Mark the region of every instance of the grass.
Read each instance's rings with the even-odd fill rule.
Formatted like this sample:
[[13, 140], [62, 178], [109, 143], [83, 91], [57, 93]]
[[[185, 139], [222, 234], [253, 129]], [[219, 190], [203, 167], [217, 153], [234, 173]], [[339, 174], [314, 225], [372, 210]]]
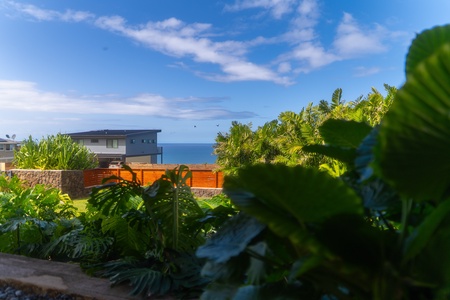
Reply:
[[88, 198], [85, 198], [81, 199], [73, 200], [73, 206], [77, 208], [78, 209], [77, 212], [80, 213], [85, 212], [86, 210], [86, 206]]

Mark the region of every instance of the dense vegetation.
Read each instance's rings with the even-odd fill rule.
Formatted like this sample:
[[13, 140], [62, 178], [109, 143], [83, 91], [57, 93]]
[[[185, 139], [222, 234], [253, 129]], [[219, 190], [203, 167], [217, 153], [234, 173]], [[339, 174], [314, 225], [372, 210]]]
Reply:
[[[132, 182], [113, 176], [107, 180], [117, 180], [117, 183], [108, 183], [93, 190], [85, 213], [77, 214], [72, 201], [58, 190], [38, 185], [32, 188], [26, 187], [15, 177], [11, 178], [0, 176], [0, 251], [46, 259], [79, 262], [87, 272], [110, 278], [113, 284], [130, 283], [133, 287], [131, 294], [144, 294], [161, 295], [172, 293], [198, 295], [208, 281], [200, 276], [202, 261], [195, 256], [195, 250], [231, 216], [237, 212], [229, 204], [229, 199], [221, 195], [208, 199], [196, 200], [186, 184], [192, 174], [185, 165], [168, 171], [150, 186], [142, 186], [137, 180], [136, 174], [132, 173]], [[128, 171], [133, 172], [126, 165]]]
[[20, 150], [14, 152], [14, 164], [17, 168], [22, 169], [60, 170], [82, 170], [98, 167], [98, 162], [95, 154], [83, 145], [75, 143], [73, 141], [69, 136], [61, 134], [51, 135], [41, 139], [40, 141], [35, 141], [31, 136], [26, 140], [22, 141]]
[[382, 118], [391, 105], [397, 90], [394, 86], [385, 85], [386, 94], [384, 97], [378, 90], [374, 89], [365, 97], [360, 97], [353, 101], [347, 102], [342, 99], [342, 89], [336, 89], [331, 98], [331, 102], [321, 100], [318, 105], [309, 104], [298, 113], [290, 111], [282, 112], [277, 119], [266, 123], [252, 132], [252, 124], [242, 124], [234, 121], [228, 133], [219, 133], [217, 137], [214, 151], [217, 156], [217, 162], [220, 166], [221, 170], [228, 174], [234, 174], [239, 168], [260, 163], [280, 163], [291, 166], [300, 165], [318, 167], [335, 171], [338, 163], [329, 158], [304, 150], [307, 145], [323, 143], [323, 138], [319, 128], [327, 119], [339, 119], [363, 122], [371, 126], [379, 124]]
[[226, 177], [224, 190], [241, 212], [198, 250], [197, 255], [208, 260], [201, 273], [212, 280], [201, 299], [448, 299], [450, 295], [450, 111], [450, 25], [423, 32], [414, 40], [406, 60], [406, 82], [397, 93], [391, 108], [379, 125], [372, 129], [368, 124], [354, 121], [329, 119], [318, 126], [325, 143], [310, 146], [308, 150], [337, 159], [346, 166], [346, 172], [337, 178], [315, 168], [274, 164], [261, 164], [240, 168], [235, 176]]

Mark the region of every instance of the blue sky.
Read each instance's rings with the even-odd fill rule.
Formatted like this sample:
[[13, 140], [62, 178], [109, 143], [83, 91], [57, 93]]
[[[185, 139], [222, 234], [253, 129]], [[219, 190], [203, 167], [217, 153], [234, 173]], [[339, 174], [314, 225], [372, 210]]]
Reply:
[[231, 1], [187, 0], [122, 0], [94, 1], [90, 0], [26, 1], [0, 0], [0, 137], [16, 134], [16, 139], [24, 139], [31, 135], [37, 139], [51, 134], [104, 129], [160, 129], [159, 142], [184, 142], [213, 143], [218, 131], [227, 132], [233, 120], [252, 124], [254, 128], [274, 119], [284, 110], [298, 112], [310, 102], [329, 100], [335, 88], [343, 88], [343, 97], [347, 102], [369, 93], [372, 87], [384, 92], [383, 83], [400, 87], [404, 80], [404, 61], [410, 42], [419, 31], [450, 22], [450, 0], [387, 0], [367, 1], [305, 0], [237, 0]]

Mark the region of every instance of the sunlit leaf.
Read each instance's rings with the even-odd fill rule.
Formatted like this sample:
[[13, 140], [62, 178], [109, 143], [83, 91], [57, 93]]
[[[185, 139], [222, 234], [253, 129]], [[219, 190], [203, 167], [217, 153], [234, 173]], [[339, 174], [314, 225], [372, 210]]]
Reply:
[[437, 26], [431, 29], [423, 31], [423, 32], [416, 36], [412, 43], [407, 56], [405, 69], [407, 74], [410, 75], [419, 64], [430, 56], [433, 55], [436, 50], [437, 49], [450, 41], [450, 25], [446, 25], [444, 26]]

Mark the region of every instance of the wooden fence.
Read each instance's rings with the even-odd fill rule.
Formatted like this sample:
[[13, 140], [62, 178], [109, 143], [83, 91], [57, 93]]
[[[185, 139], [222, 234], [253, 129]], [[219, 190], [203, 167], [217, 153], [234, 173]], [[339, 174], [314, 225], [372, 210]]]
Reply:
[[[222, 172], [214, 172], [209, 169], [202, 170], [190, 169], [192, 176], [188, 181], [188, 186], [196, 188], [222, 188], [223, 182], [223, 176]], [[96, 169], [84, 170], [84, 187], [90, 187], [102, 184], [102, 179], [115, 175], [123, 178], [126, 180], [132, 180], [132, 174], [128, 171], [124, 169], [110, 169], [100, 168]], [[160, 178], [165, 173], [165, 169], [152, 169], [144, 168], [136, 169], [132, 169], [136, 175], [138, 180], [145, 185], [153, 182]]]

